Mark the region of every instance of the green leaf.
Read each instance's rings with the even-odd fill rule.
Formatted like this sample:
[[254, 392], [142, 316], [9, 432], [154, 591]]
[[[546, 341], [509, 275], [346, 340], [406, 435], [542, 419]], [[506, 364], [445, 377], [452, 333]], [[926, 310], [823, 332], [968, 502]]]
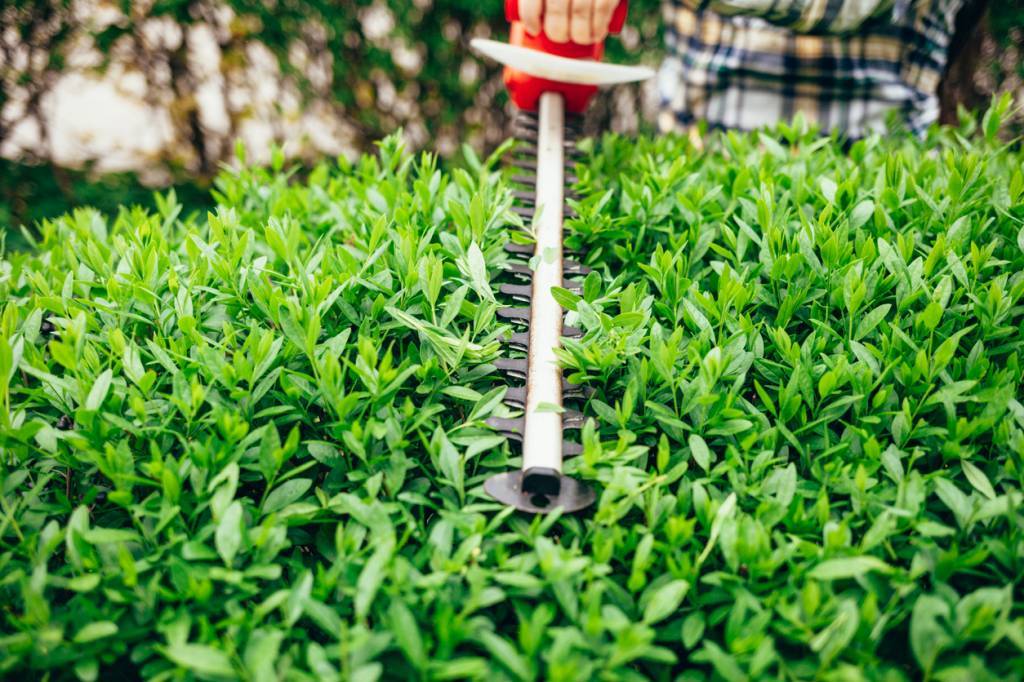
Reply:
[[356, 614], [358, 618], [365, 618], [376, 596], [378, 590], [385, 577], [386, 566], [390, 562], [394, 549], [393, 540], [387, 539], [379, 544], [374, 552], [366, 563], [358, 578], [354, 603]]
[[580, 296], [562, 287], [552, 287], [551, 291], [552, 296], [559, 305], [565, 309], [571, 311], [575, 311], [580, 301], [583, 300]]
[[657, 623], [675, 612], [678, 608], [689, 589], [689, 583], [684, 580], [673, 580], [657, 588], [650, 596], [645, 594], [647, 601], [643, 616], [643, 622], [649, 625]]
[[861, 577], [869, 572], [874, 571], [885, 573], [891, 573], [894, 569], [888, 564], [874, 556], [866, 555], [831, 559], [818, 563], [809, 573], [810, 577], [821, 580], [837, 580]]
[[703, 614], [699, 611], [695, 611], [688, 615], [683, 623], [681, 636], [684, 647], [691, 649], [700, 641], [705, 631], [705, 620]]
[[883, 320], [887, 317], [891, 308], [891, 304], [882, 304], [869, 312], [861, 318], [854, 336], [854, 339], [858, 340], [862, 339], [872, 332], [878, 325]]
[[474, 291], [484, 300], [493, 301], [494, 297], [487, 271], [486, 263], [479, 245], [475, 241], [471, 243], [467, 252], [467, 265], [469, 274]]
[[938, 597], [926, 594], [917, 598], [913, 608], [910, 623], [910, 645], [916, 659], [926, 677], [929, 676], [939, 655], [954, 642], [945, 624], [951, 616], [949, 605]]
[[275, 670], [275, 665], [278, 659], [280, 646], [284, 638], [284, 633], [277, 630], [257, 629], [250, 636], [245, 650], [244, 661], [246, 669], [255, 682], [271, 682], [279, 678]]
[[228, 506], [218, 524], [215, 535], [215, 543], [218, 553], [226, 565], [231, 566], [242, 544], [244, 530], [243, 509], [240, 501], [235, 500]]
[[966, 460], [961, 460], [961, 466], [967, 478], [971, 485], [989, 500], [994, 500], [997, 496], [995, 491], [985, 474], [977, 466]]
[[312, 479], [307, 479], [299, 478], [297, 479], [291, 479], [283, 483], [276, 488], [269, 494], [264, 502], [261, 515], [265, 515], [277, 512], [283, 509], [300, 498], [308, 491], [312, 484]]
[[713, 549], [722, 531], [723, 526], [727, 523], [731, 522], [736, 509], [737, 498], [735, 493], [730, 493], [719, 507], [713, 520], [708, 539], [703, 550], [697, 560], [697, 564], [703, 564]]
[[510, 671], [517, 679], [524, 680], [534, 679], [534, 675], [529, 665], [509, 642], [492, 632], [485, 631], [480, 634], [480, 642], [492, 657], [496, 661]]
[[87, 542], [94, 545], [110, 544], [128, 542], [135, 542], [140, 539], [138, 534], [134, 531], [127, 529], [91, 527], [82, 533], [82, 538]]
[[406, 605], [397, 599], [392, 599], [389, 608], [389, 626], [395, 637], [396, 641], [406, 657], [416, 670], [424, 670], [428, 662], [425, 649], [418, 625], [412, 613]]
[[83, 406], [85, 410], [92, 411], [98, 410], [104, 401], [111, 385], [113, 375], [111, 370], [107, 369], [97, 376]]
[[695, 434], [691, 434], [688, 441], [691, 455], [695, 461], [706, 474], [709, 471], [711, 459], [711, 453], [704, 439], [699, 435]]
[[163, 648], [164, 654], [170, 661], [183, 668], [203, 676], [235, 678], [236, 673], [227, 654], [215, 648], [205, 645], [184, 643], [171, 645]]
[[86, 624], [75, 635], [73, 639], [75, 643], [82, 644], [109, 637], [115, 635], [119, 630], [118, 626], [114, 623], [110, 621], [97, 621]]

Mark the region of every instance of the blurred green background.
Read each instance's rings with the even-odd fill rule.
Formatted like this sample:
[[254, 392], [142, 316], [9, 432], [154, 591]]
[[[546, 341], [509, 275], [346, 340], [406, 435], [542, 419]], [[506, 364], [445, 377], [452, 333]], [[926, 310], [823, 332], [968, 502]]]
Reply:
[[[8, 227], [7, 246], [25, 245], [16, 229], [84, 204], [112, 212], [124, 204], [150, 204], [152, 188], [173, 186], [186, 204], [200, 209], [210, 201], [207, 190], [220, 165], [233, 157], [235, 138], [249, 139], [250, 155], [280, 144], [291, 158], [306, 162], [327, 154], [355, 155], [372, 147], [374, 141], [401, 126], [410, 144], [452, 157], [463, 142], [479, 148], [494, 146], [504, 135], [509, 109], [497, 71], [469, 55], [469, 37], [507, 34], [500, 0], [181, 0], [129, 1], [19, 0], [0, 9], [0, 227]], [[980, 108], [998, 91], [1022, 92], [1024, 33], [1024, 1], [1005, 0], [998, 2], [972, 2], [962, 11], [951, 64], [941, 91], [945, 121], [955, 120], [957, 107]], [[661, 50], [659, 1], [632, 0], [629, 27], [621, 39], [608, 42], [611, 59], [656, 64]], [[627, 86], [602, 97], [588, 116], [588, 129], [643, 130], [652, 115], [651, 93]], [[153, 117], [152, 129], [117, 123], [131, 106]], [[108, 112], [84, 92], [114, 92]], [[87, 114], [111, 127], [91, 138], [87, 132]], [[77, 110], [76, 101], [89, 101], [93, 111]]]

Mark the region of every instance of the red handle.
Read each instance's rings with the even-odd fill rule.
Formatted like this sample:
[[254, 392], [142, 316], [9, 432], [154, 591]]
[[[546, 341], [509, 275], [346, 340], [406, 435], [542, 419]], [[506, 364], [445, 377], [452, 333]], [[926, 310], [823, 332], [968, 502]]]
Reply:
[[[544, 92], [559, 92], [565, 99], [566, 107], [570, 112], [581, 113], [598, 89], [594, 86], [564, 83], [544, 79], [529, 75], [507, 66], [504, 71], [504, 81], [514, 103], [522, 110], [536, 110], [540, 96]], [[543, 31], [536, 35], [529, 35], [520, 20], [518, 5], [518, 0], [504, 0], [506, 18], [511, 24], [510, 43], [568, 58], [600, 61], [604, 52], [604, 41], [587, 45], [571, 42], [557, 42], [550, 39]], [[622, 31], [628, 8], [628, 0], [621, 0], [613, 12], [609, 26], [609, 33], [616, 34]]]
[[[628, 0], [621, 0], [614, 10], [609, 25], [609, 33], [613, 35], [618, 35], [621, 31], [624, 25], [628, 9]], [[506, 19], [511, 23], [520, 21], [520, 17], [518, 9], [518, 0], [505, 0], [504, 6]]]

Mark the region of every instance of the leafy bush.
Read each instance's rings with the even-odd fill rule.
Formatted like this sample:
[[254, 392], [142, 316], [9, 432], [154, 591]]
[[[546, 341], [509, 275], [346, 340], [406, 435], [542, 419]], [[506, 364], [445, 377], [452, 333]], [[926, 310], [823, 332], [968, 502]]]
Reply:
[[0, 412], [3, 458], [0, 572], [4, 607], [0, 667], [20, 676], [292, 679], [745, 679], [749, 677], [857, 679], [1006, 679], [1024, 674], [1020, 515], [1024, 409], [1020, 403], [1024, 194], [1023, 153], [1000, 145], [996, 134], [1002, 107], [978, 128], [936, 133], [925, 144], [898, 137], [871, 137], [848, 150], [797, 125], [769, 135], [716, 135], [700, 153], [685, 139], [602, 139], [578, 170], [581, 198], [570, 238], [595, 266], [579, 297], [559, 292], [587, 336], [564, 349], [568, 373], [598, 389], [572, 471], [602, 489], [597, 507], [581, 516], [518, 517], [483, 496], [482, 480], [517, 463], [514, 453], [481, 420], [506, 413], [493, 361], [500, 353], [494, 285], [514, 218], [508, 187], [493, 158], [442, 174], [432, 157], [408, 158], [393, 137], [355, 165], [320, 166], [300, 184], [279, 168], [221, 175], [216, 208], [204, 221], [187, 215], [173, 194], [113, 218], [85, 210], [45, 224], [36, 254], [10, 254], [0, 269]]

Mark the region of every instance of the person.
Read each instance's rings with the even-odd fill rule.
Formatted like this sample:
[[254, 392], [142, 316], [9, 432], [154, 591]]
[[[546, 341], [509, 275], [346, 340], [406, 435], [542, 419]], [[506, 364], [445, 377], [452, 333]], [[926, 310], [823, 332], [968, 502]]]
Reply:
[[[714, 128], [751, 130], [792, 118], [799, 113], [826, 133], [834, 131], [851, 140], [885, 127], [893, 117], [918, 135], [939, 118], [938, 92], [962, 0], [672, 0], [665, 11], [667, 55], [657, 75], [660, 101], [659, 129], [690, 131], [699, 120]], [[542, 30], [553, 40], [586, 43], [603, 40], [616, 0], [520, 0], [520, 15], [528, 33]]]

